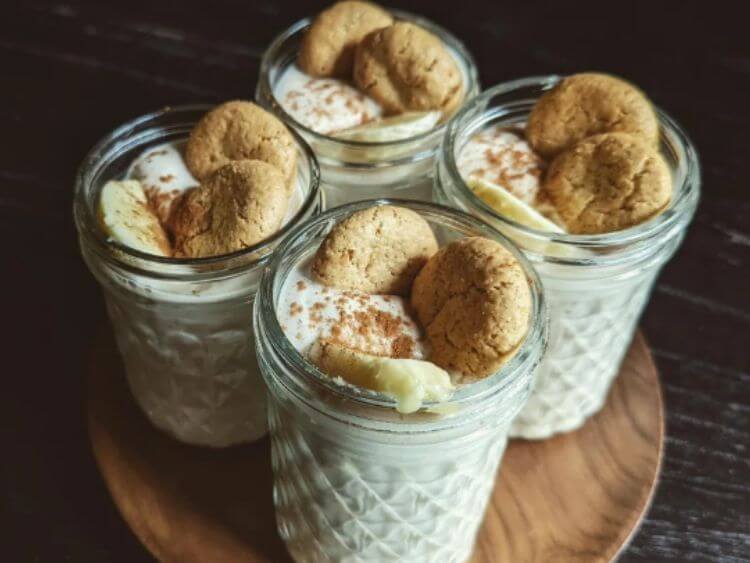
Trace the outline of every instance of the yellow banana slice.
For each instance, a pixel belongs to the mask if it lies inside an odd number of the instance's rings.
[[[542,231],[562,234],[564,230],[526,203],[501,186],[473,176],[468,179],[467,184],[474,194],[485,202],[498,213],[526,226]]]
[[[126,246],[143,252],[160,256],[170,256],[170,243],[155,213],[149,208],[146,195],[140,182],[133,180],[126,181],[110,181],[103,188],[100,196],[99,209],[100,220],[107,234],[113,239]]]
[[[409,112],[395,116],[375,120],[359,126],[337,132],[334,136],[340,139],[364,142],[390,142],[409,138],[432,130],[437,124],[442,116],[441,112],[435,111],[427,112]]]
[[[329,341],[319,340],[313,346],[310,353],[310,359],[323,371],[332,376],[340,377],[350,384],[382,393],[396,400],[398,412],[406,414],[417,411],[424,402],[438,402],[447,400],[455,389],[447,372],[431,362],[413,359],[396,359],[369,355]]]
[[[542,231],[553,233],[566,233],[562,228],[535,209],[516,197],[503,187],[476,177],[470,177],[466,183],[475,195],[481,199],[499,214],[512,219],[521,224]],[[590,257],[590,251],[577,247],[560,243],[548,242],[541,238],[528,235],[509,225],[500,221],[491,221],[494,227],[513,240],[523,249],[549,256],[560,258],[571,258],[580,259]]]

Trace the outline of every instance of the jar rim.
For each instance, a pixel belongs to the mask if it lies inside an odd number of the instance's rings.
[[[167,277],[175,276],[182,277],[200,275],[189,268],[209,268],[213,273],[255,266],[267,259],[274,245],[278,244],[290,230],[304,218],[320,200],[320,172],[317,159],[307,142],[293,128],[287,128],[307,161],[310,179],[307,193],[298,211],[273,235],[246,248],[222,255],[196,258],[177,258],[154,255],[129,247],[109,238],[100,226],[95,208],[88,204],[87,194],[91,185],[99,180],[99,175],[103,168],[121,153],[117,145],[125,140],[134,144],[128,148],[138,147],[138,142],[144,143],[168,136],[178,126],[193,126],[199,117],[216,106],[209,104],[185,104],[165,107],[137,117],[122,124],[98,140],[86,155],[77,169],[74,192],[74,218],[78,231],[99,255],[115,262],[129,270],[140,270],[154,273],[154,267]],[[185,116],[184,120],[160,130],[158,120],[166,116],[177,117]],[[255,254],[259,255],[256,259],[246,260]],[[141,129],[153,123],[153,128]]]
[[[495,96],[508,95],[527,87],[539,87],[544,91],[549,90],[565,77],[560,75],[540,75],[504,82],[488,89],[463,106],[449,124],[441,146],[442,160],[448,175],[462,196],[467,198],[495,220],[516,230],[526,237],[566,247],[601,249],[637,244],[671,230],[678,224],[689,221],[697,205],[700,188],[700,166],[697,153],[692,142],[681,126],[670,116],[658,107],[654,106],[662,130],[667,130],[677,143],[679,179],[673,173],[673,180],[677,185],[677,193],[665,211],[642,223],[619,231],[597,234],[554,233],[533,228],[500,214],[479,198],[474,195],[459,172],[455,154],[457,138],[466,129],[478,130],[481,123],[510,111],[508,103],[494,106],[491,111],[486,107]],[[576,261],[581,259],[560,259],[565,262]],[[440,182],[440,169],[437,176]]]
[[[263,273],[257,297],[254,319],[259,351],[268,348],[283,367],[285,375],[281,377],[275,376],[275,383],[280,384],[307,405],[329,417],[372,430],[382,430],[388,432],[418,432],[438,430],[459,426],[473,416],[477,416],[497,397],[519,385],[529,386],[534,369],[540,360],[547,342],[548,321],[541,281],[530,262],[511,240],[482,220],[460,210],[438,204],[418,201],[387,198],[380,198],[354,202],[328,210],[296,227],[278,248]],[[338,222],[355,212],[375,206],[394,205],[410,208],[424,216],[447,218],[446,227],[471,229],[473,236],[481,234],[499,242],[515,256],[522,268],[529,283],[532,302],[529,327],[514,356],[493,375],[459,388],[447,402],[459,405],[464,416],[448,416],[427,422],[385,421],[357,414],[335,412],[334,408],[317,398],[317,392],[303,392],[307,387],[333,394],[337,400],[351,401],[369,409],[395,412],[395,401],[385,395],[351,386],[340,385],[306,359],[287,337],[278,318],[276,296],[280,295],[290,271],[311,249],[324,226],[332,220]],[[293,260],[292,264],[284,271],[284,261]],[[424,403],[426,409],[441,403]]]
[[[273,86],[270,82],[270,74],[276,58],[289,40],[306,30],[314,19],[310,16],[296,22],[286,29],[273,40],[262,56],[256,98],[263,97],[259,102],[267,101],[272,111],[284,121],[310,137],[316,143],[329,143],[332,147],[345,148],[372,149],[395,148],[416,144],[429,139],[442,137],[450,120],[444,122],[429,131],[405,138],[391,141],[363,141],[343,139],[317,132],[301,123],[285,110],[275,96]],[[469,102],[479,90],[479,82],[477,66],[471,54],[460,40],[443,27],[421,16],[397,9],[389,9],[390,13],[400,19],[416,23],[436,35],[453,51],[458,55],[464,68],[467,79],[466,90],[463,105]],[[403,160],[413,160],[421,155],[419,154],[403,158]],[[421,151],[427,153],[425,157],[430,155],[435,151]]]

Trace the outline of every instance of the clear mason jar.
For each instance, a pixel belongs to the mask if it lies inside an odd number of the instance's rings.
[[[137,118],[114,130],[93,148],[81,165],[76,180],[74,210],[82,256],[101,285],[132,395],[154,425],[185,443],[221,447],[254,440],[267,433],[265,389],[257,365],[251,320],[254,299],[263,269],[280,240],[295,225],[321,211],[318,164],[305,142],[295,134],[299,158],[298,177],[304,196],[300,209],[284,228],[269,239],[244,250],[223,256],[195,259],[172,259],[145,254],[106,238],[98,220],[99,193],[106,181],[123,178],[131,162],[147,149],[165,143],[186,140],[192,127],[210,107],[197,105],[169,108]]]
[[[279,35],[270,45],[262,58],[255,96],[258,103],[274,113],[288,125],[298,131],[310,144],[319,161],[327,209],[345,203],[378,197],[394,197],[430,201],[432,192],[434,165],[445,128],[443,124],[426,133],[393,142],[362,142],[345,140],[317,133],[300,123],[285,111],[275,97],[274,90],[285,70],[295,63],[301,40],[311,21],[310,17],[296,23]],[[428,30],[440,38],[454,57],[464,78],[465,101],[479,93],[478,71],[472,57],[460,41],[443,28],[425,19],[402,11],[391,10],[396,19],[415,23]]]
[[[698,157],[692,144],[680,127],[665,113],[657,109],[661,130],[660,150],[673,172],[674,190],[671,203],[664,213],[644,223],[622,231],[596,235],[555,234],[537,231],[500,215],[473,194],[461,178],[456,162],[461,149],[474,134],[491,125],[525,126],[530,111],[539,97],[562,79],[557,76],[534,77],[503,83],[484,92],[465,107],[450,124],[444,139],[436,177],[435,197],[437,201],[466,211],[490,223],[518,244],[537,270],[543,283],[550,316],[550,339],[548,351],[535,377],[535,386],[530,400],[513,425],[510,436],[537,439],[576,429],[603,406],[610,386],[618,371],[659,271],[680,245],[699,200],[700,175]]]
[[[459,211],[432,204],[399,200],[376,200],[350,204],[330,210],[294,230],[277,251],[263,276],[254,317],[259,366],[269,389],[269,411],[277,525],[291,555],[297,562],[356,561],[462,562],[469,558],[492,488],[511,422],[527,400],[533,373],[546,346],[546,315],[538,278],[527,261],[501,234],[482,222]],[[295,349],[283,333],[277,314],[281,291],[290,272],[315,252],[324,237],[334,225],[357,210],[390,203],[410,207],[430,223],[441,244],[468,235],[480,235],[500,241],[518,258],[530,282],[533,303],[529,331],[517,354],[496,374],[457,391],[447,407],[430,406],[411,415],[398,415],[394,401],[378,393],[333,383]]]

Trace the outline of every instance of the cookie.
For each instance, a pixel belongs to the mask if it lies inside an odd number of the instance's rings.
[[[393,24],[393,17],[379,6],[367,2],[353,1],[342,1],[321,12],[314,20],[303,37],[298,56],[298,65],[302,71],[310,75],[320,77],[351,77],[356,46],[370,32]]]
[[[666,162],[655,148],[641,138],[623,133],[608,133],[587,138],[560,154],[550,165],[543,189],[569,232],[579,234],[594,234],[621,230],[638,224],[656,215],[669,204],[672,188],[671,174]]]
[[[337,288],[382,294],[408,294],[412,281],[422,267],[438,248],[437,241],[428,223],[417,213],[409,209],[392,206],[379,206],[356,212],[335,226],[327,236],[317,251],[312,264],[312,275],[323,284]]]
[[[425,331],[430,350],[428,359],[447,370],[462,376],[465,382],[486,377],[494,373],[513,356],[528,330],[531,305],[530,290],[526,276],[516,258],[500,243],[483,237],[465,237],[441,248],[420,271],[413,284],[411,295],[411,303]]]
[[[230,101],[218,106],[206,114],[195,126],[191,132],[185,151],[185,161],[190,171],[198,180],[202,180],[215,171],[231,161],[249,159],[265,161],[280,170],[286,179],[290,192],[296,175],[296,162],[297,154],[294,139],[283,123],[274,116],[253,103],[244,101]]]
[[[226,254],[246,248],[266,239],[278,231],[285,215],[289,198],[284,177],[276,167],[259,160],[240,160],[226,164],[213,173],[198,187],[186,193],[181,199],[171,219],[171,228],[175,241],[175,255],[185,257],[204,257]]]
[[[446,115],[452,113],[459,105],[463,97],[463,82],[461,73],[456,63],[439,38],[417,25],[406,22],[397,22],[390,26],[371,33],[364,38],[357,48],[354,65],[354,81],[361,90],[382,105],[387,113],[396,114],[408,111],[421,111],[440,110]]]
[[[583,73],[565,78],[553,89],[542,96],[531,111],[527,127],[527,138],[534,149],[545,157],[551,157],[582,139],[597,134],[612,132],[629,133],[640,137],[649,144],[657,145],[659,137],[659,123],[651,103],[639,89],[623,80],[603,74]]]

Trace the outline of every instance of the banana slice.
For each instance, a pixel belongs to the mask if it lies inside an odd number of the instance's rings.
[[[500,214],[527,226],[543,231],[558,233],[565,232],[560,227],[545,217],[536,210],[515,196],[509,191],[499,185],[489,182],[472,175],[467,182],[468,187],[481,199]]]
[[[125,181],[110,181],[103,187],[100,197],[99,216],[104,229],[111,238],[126,246],[143,252],[160,256],[167,256],[171,254],[169,241],[155,213],[148,207],[146,195],[140,182],[133,180]]]
[[[501,215],[511,218],[517,222],[535,229],[552,233],[562,233],[567,232],[555,223],[499,185],[491,183],[477,177],[471,177],[465,182],[475,195],[481,199]],[[580,259],[591,257],[591,252],[584,249],[559,243],[545,242],[539,238],[527,235],[501,221],[496,221],[492,224],[501,232],[513,240],[523,248],[549,256]]]
[[[442,117],[441,112],[435,111],[427,112],[409,112],[395,116],[372,121],[363,125],[337,132],[335,136],[340,139],[364,142],[387,142],[405,139],[427,132],[434,128]]]
[[[382,393],[396,400],[398,412],[405,414],[415,412],[421,407],[423,402],[438,402],[447,400],[455,389],[447,372],[431,362],[413,359],[398,359],[374,356],[359,352],[329,341],[319,340],[313,346],[310,352],[310,358],[319,368],[332,376],[340,377],[350,384]]]

